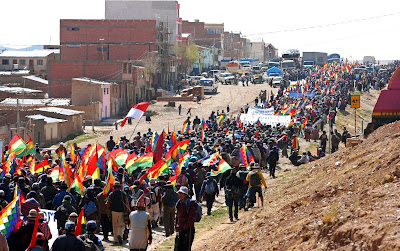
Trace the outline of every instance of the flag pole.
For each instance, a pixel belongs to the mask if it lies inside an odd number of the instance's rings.
[[[129,139],[130,142],[131,138],[133,135],[140,121],[141,120],[139,120],[136,125]]]

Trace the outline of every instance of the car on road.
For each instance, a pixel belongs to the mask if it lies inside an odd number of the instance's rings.
[[[199,82],[200,80],[206,78],[203,76],[189,76],[188,80],[189,84],[193,86],[199,84]]]
[[[201,79],[199,85],[204,87],[204,92],[211,93],[217,93],[218,89],[218,83],[215,83],[214,79],[212,78],[204,78],[206,79]]]
[[[282,82],[282,76],[277,76],[279,77],[274,77],[272,80],[272,86],[275,87],[280,86]]]
[[[263,80],[268,82],[268,83],[273,79],[277,77],[281,77],[281,74],[277,72],[273,72],[268,75],[267,73],[265,73],[263,75]]]
[[[234,77],[232,73],[228,72],[224,72],[219,74],[219,81],[223,84],[232,84],[234,81]]]

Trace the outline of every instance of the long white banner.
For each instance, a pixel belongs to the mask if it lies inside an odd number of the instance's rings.
[[[270,116],[274,115],[274,107],[271,107],[266,109],[262,109],[254,107],[249,107],[247,114],[252,115],[268,115]]]
[[[288,126],[291,120],[291,116],[278,116],[272,115],[272,116],[256,114],[242,114],[240,118],[243,124],[254,124],[259,120],[262,124],[266,125],[277,126],[278,124],[286,126]]]

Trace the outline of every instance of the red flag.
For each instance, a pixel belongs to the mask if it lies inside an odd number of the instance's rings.
[[[77,236],[81,235],[82,225],[86,223],[84,217],[84,212],[83,207],[82,209],[78,217],[78,218],[75,231],[75,236]]]
[[[165,134],[164,130],[161,135],[158,137],[156,147],[156,152],[154,156],[154,160],[156,164],[159,160],[161,160],[163,153],[163,147],[165,135]]]
[[[37,211],[36,220],[35,218],[35,223],[32,236],[30,244],[28,248],[26,249],[29,250],[31,248],[35,247],[36,244],[37,234],[39,219],[39,211]]]

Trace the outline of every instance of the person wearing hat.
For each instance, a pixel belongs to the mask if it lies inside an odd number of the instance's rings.
[[[78,236],[79,240],[80,238],[85,244],[85,246],[89,246],[92,248],[89,250],[104,250],[102,242],[99,237],[98,237],[95,235],[97,230],[97,225],[96,221],[92,220],[91,220],[86,223],[86,225],[87,233]]]
[[[236,174],[236,175],[241,181],[242,185],[239,192],[239,209],[241,209],[245,208],[246,201],[246,197],[245,196],[247,191],[247,187],[246,182],[247,184],[246,178],[249,172],[249,170],[247,170],[245,165],[244,164],[240,164],[239,166],[239,170]]]
[[[278,146],[273,146],[272,150],[269,153],[267,159],[267,161],[269,165],[270,177],[272,177],[273,179],[277,178],[275,176],[275,172],[277,163],[279,160],[279,151],[277,147]]]
[[[204,197],[206,201],[207,209],[207,215],[211,215],[211,211],[214,200],[215,202],[215,197],[219,195],[219,190],[218,185],[214,178],[211,176],[211,172],[206,173],[206,180],[204,180],[200,191],[200,196],[201,200]]]
[[[176,212],[175,229],[176,233],[175,246],[175,250],[179,251],[183,251],[190,250],[192,245],[195,233],[195,229],[194,225],[196,218],[197,214],[194,202],[191,201],[189,197],[189,191],[187,187],[181,186],[178,192],[179,199],[176,205]]]
[[[246,178],[246,181],[249,183],[247,192],[246,197],[247,197],[246,206],[245,210],[247,210],[251,201],[252,201],[253,204],[255,201],[255,196],[257,192],[260,199],[261,199],[262,205],[263,207],[263,196],[261,188],[262,185],[264,185],[265,189],[267,188],[265,180],[263,175],[260,170],[259,166],[256,162],[251,168],[252,169],[249,173]]]
[[[152,226],[154,228],[158,227],[157,226],[160,215],[160,208],[159,203],[161,199],[161,195],[162,196],[160,187],[158,187],[156,178],[151,178],[150,181],[150,188],[149,186],[150,194],[151,204],[149,208],[148,209],[149,215],[150,213]]]
[[[61,142],[60,141],[59,146],[56,150],[56,153],[59,158],[64,152],[65,156],[67,156],[68,155],[67,150],[64,146],[64,144],[65,143]]]
[[[71,200],[70,204],[75,205],[76,203],[76,201],[74,197],[71,193],[67,191],[68,187],[65,181],[62,181],[59,187],[60,190],[59,191],[55,196],[52,202],[53,204],[53,208],[58,208],[63,202],[65,196],[68,194]]]
[[[64,228],[66,233],[58,237],[57,238],[54,242],[51,248],[51,251],[86,251],[86,248],[84,242],[74,234],[76,225],[75,223],[71,221],[67,221],[65,224]]]
[[[135,207],[136,210],[131,212],[129,216],[130,221],[129,223],[129,227],[131,230],[129,236],[129,246],[130,250],[146,250],[148,245],[152,244],[152,227],[151,218],[150,214],[145,211],[146,207],[146,199],[149,199],[143,193],[136,202]]]
[[[34,247],[30,248],[29,251],[40,251],[45,250],[45,244],[46,240],[44,234],[39,232],[37,232],[36,235],[36,241],[34,245]]]
[[[58,206],[55,213],[55,218],[57,221],[57,227],[59,230],[63,228],[64,226],[70,215],[70,214],[74,212],[75,213],[77,212],[73,205],[71,205],[71,202],[72,200],[70,195],[65,195],[62,202],[62,205]]]
[[[45,209],[53,210],[53,200],[58,192],[58,191],[53,184],[53,181],[51,177],[47,177],[49,176],[46,174],[45,174],[41,176],[41,182],[38,184],[45,184],[40,190],[43,195],[45,199],[46,205]]]
[[[196,166],[195,171],[195,176],[196,178],[194,182],[194,188],[197,202],[201,202],[200,193],[202,185],[204,181],[206,175],[206,171],[201,163],[195,163],[197,164],[193,164]]]
[[[122,245],[123,241],[122,236],[124,232],[126,225],[124,219],[124,211],[130,211],[129,204],[127,196],[125,192],[121,190],[121,183],[117,181],[114,184],[114,190],[108,197],[106,205],[110,208],[111,212],[112,219],[112,223],[114,239],[114,243],[118,243],[118,244]]]
[[[27,200],[24,201],[21,205],[21,212],[26,218],[29,213],[31,209],[39,210],[40,206],[40,205],[36,199],[34,198],[38,196],[37,195],[35,191],[30,191],[27,196]]]
[[[11,174],[7,173],[4,177],[1,183],[0,184],[0,190],[3,190],[5,194],[5,198],[8,203],[12,201],[12,199],[13,199],[11,194],[10,183],[12,178]]]
[[[48,250],[48,242],[51,238],[52,240],[52,234],[49,226],[47,220],[46,222],[44,216],[44,212],[41,212],[40,210],[39,214],[38,231],[39,231],[44,234],[45,240],[44,246],[45,250]]]
[[[16,233],[15,238],[18,242],[17,244],[14,248],[10,247],[11,250],[21,251],[25,251],[28,247],[30,244],[32,237],[34,229],[36,219],[37,215],[37,211],[34,209],[32,209],[27,216],[27,222],[18,229]]]
[[[163,196],[161,200],[163,205],[163,220],[166,234],[166,238],[174,233],[175,209],[176,204],[179,199],[179,198],[178,194],[174,191],[173,184],[169,180],[164,187],[165,191]]]
[[[35,197],[38,202],[39,202],[41,208],[45,208],[46,206],[44,195],[40,192],[40,187],[39,183],[33,183],[32,186],[32,191],[36,192],[36,197]]]

